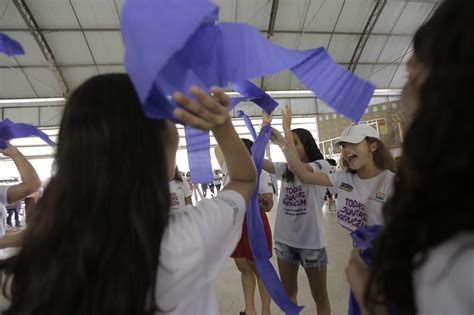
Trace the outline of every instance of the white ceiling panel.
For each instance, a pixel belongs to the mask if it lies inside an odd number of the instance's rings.
[[[93,64],[93,61],[82,32],[53,32],[45,35],[46,38],[52,49],[57,61],[60,65],[78,65]]]
[[[413,2],[408,3],[396,25],[392,33],[412,34],[421,26],[436,4],[431,3]]]
[[[289,83],[292,73],[289,71],[284,71],[277,74],[268,76],[265,77],[264,88],[266,90],[272,91],[273,90],[288,90],[289,88]]]
[[[289,89],[292,90],[304,90],[308,89],[297,77],[292,74],[290,76],[290,80]]]
[[[217,5],[219,6],[219,20],[229,22],[235,22],[235,20],[236,0],[215,0],[211,2],[213,2]]]
[[[275,30],[300,31],[304,28],[302,24],[304,21],[308,11],[309,0],[284,0],[279,2],[277,15],[275,25]]]
[[[237,3],[237,21],[247,23],[252,25],[261,30],[267,30],[268,28],[270,13],[271,11],[272,1],[268,0],[238,0]]]
[[[307,49],[322,47],[326,48],[328,44],[330,39],[331,35],[327,34],[312,34],[304,33],[301,38],[300,43],[298,49],[302,50]]]
[[[0,29],[5,28],[18,28],[23,29],[27,28],[26,24],[21,17],[12,1],[8,0],[2,0],[0,3]]]
[[[404,55],[412,40],[412,37],[408,36],[390,36],[386,44],[381,53],[380,57],[378,61],[381,62],[400,62],[403,58]]]
[[[113,32],[109,31],[105,32],[85,32],[86,38],[96,62],[99,64],[122,63],[124,56],[124,49],[122,41],[120,32]]]
[[[403,88],[408,76],[406,64],[401,64],[396,71],[391,83],[390,84],[390,88]]]
[[[0,69],[0,98],[17,98],[32,97],[36,97],[35,93],[28,82],[25,76],[20,69]]]
[[[38,97],[58,97],[62,96],[62,90],[54,73],[48,68],[24,68],[25,75],[27,76],[29,81],[38,95]]]
[[[392,33],[392,30],[395,26],[400,16],[408,2],[389,1],[385,6],[381,14],[376,23],[372,32],[375,33],[385,33],[387,34]]]
[[[374,83],[377,88],[388,88],[393,75],[397,68],[397,65],[375,65],[373,68],[370,78],[370,82]]]
[[[287,34],[279,33],[275,33],[271,39],[272,42],[279,45],[289,49],[297,49],[297,46],[300,41],[301,34],[296,34],[295,33],[291,34],[285,33]]]
[[[64,0],[59,1],[57,0],[43,0],[39,1],[35,0],[27,0],[28,5],[31,10],[33,15],[41,28],[52,28],[50,29],[58,28],[62,29],[67,28],[78,29],[79,25],[73,11],[71,6],[68,1]]]
[[[315,98],[295,98],[297,99],[292,99],[290,102],[291,106],[292,114],[296,115],[309,114],[316,114],[317,112]]]
[[[340,32],[362,32],[366,24],[372,10],[375,2],[372,0],[351,0],[345,2],[343,9],[335,29],[335,31]]]
[[[413,43],[412,41],[407,51],[406,50],[406,54],[402,61],[404,63],[408,63],[409,59],[410,59],[414,52],[413,51]]]
[[[385,45],[388,38],[388,36],[377,35],[373,35],[368,38],[368,39],[363,51],[360,57],[359,62],[376,62],[381,52]]]
[[[76,88],[86,80],[89,78],[98,74],[96,67],[92,66],[90,67],[75,67],[63,68],[62,72],[65,78],[70,89],[73,90]]]
[[[113,0],[72,0],[73,9],[74,9],[83,28],[119,28],[119,19],[118,15],[117,8]]]
[[[4,32],[20,43],[25,50],[25,54],[16,56],[15,57],[20,65],[26,66],[31,65],[46,65],[48,64],[37,44],[33,36],[26,32],[18,32]],[[0,65],[4,62],[8,63],[12,63],[13,58],[8,58],[12,60],[6,60],[2,56],[0,59]]]
[[[352,35],[345,35],[337,34],[332,37],[328,50],[329,53],[336,62],[341,63],[349,63],[354,52],[356,46],[360,36]]]
[[[118,12],[119,12],[119,15],[121,15],[124,2],[126,1],[124,0],[114,0],[114,3],[116,7]]]
[[[56,126],[60,125],[60,123],[62,116],[64,108],[64,106],[52,106],[50,107],[40,107],[40,126]]]
[[[4,111],[4,119],[7,118],[17,123],[23,123],[32,124],[36,126],[37,126],[39,121],[38,112],[38,108],[34,108],[30,107],[31,108],[5,108]]]
[[[343,4],[343,0],[311,0],[307,18],[305,24],[304,29],[305,31],[322,32],[332,32],[334,28],[336,21]]]
[[[367,65],[361,64],[356,66],[355,74],[362,78],[366,80],[369,80],[373,67],[373,65]]]
[[[113,73],[125,73],[126,71],[124,67],[125,66],[98,66],[100,74]]]

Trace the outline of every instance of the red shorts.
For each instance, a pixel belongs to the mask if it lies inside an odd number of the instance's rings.
[[[244,218],[242,234],[241,238],[231,256],[233,258],[246,258],[251,261],[253,261],[253,257],[249,243],[248,231],[247,230],[246,218]],[[269,222],[267,215],[264,211],[260,211],[265,233],[267,241],[267,246],[271,258],[272,255],[272,239],[271,230]]]

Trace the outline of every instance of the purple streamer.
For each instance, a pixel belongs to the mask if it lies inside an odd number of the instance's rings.
[[[170,0],[166,1],[127,0],[123,7],[121,28],[125,49],[125,66],[135,86],[147,117],[176,120],[172,113],[176,105],[171,98],[172,92],[179,91],[186,93],[192,83],[207,91],[212,85],[226,86],[230,82],[239,82],[289,69],[309,88],[324,101],[345,116],[358,120],[367,106],[374,89],[373,85],[358,78],[335,63],[323,48],[301,51],[288,49],[275,45],[262,36],[260,32],[249,25],[238,23],[217,23],[218,7],[207,0],[183,1]],[[197,169],[191,168],[191,173],[202,173]],[[187,144],[192,144],[193,139],[187,139]]]
[[[186,126],[185,127],[185,131],[187,150],[188,161],[192,176],[193,176],[193,183],[202,183],[207,184],[213,182],[213,176],[210,152],[210,142],[209,133]]]
[[[245,97],[251,97],[253,102],[263,109],[266,113],[270,113],[279,105],[276,101],[261,89],[248,80],[237,82],[232,82],[231,87],[240,94]]]
[[[53,146],[56,144],[42,131],[30,124],[19,123],[15,123],[8,119],[4,119],[3,121],[0,121],[0,148],[4,150],[7,146],[6,142],[10,140],[20,138],[24,138],[32,135],[37,136],[50,145]]]
[[[373,242],[383,229],[383,226],[379,225],[372,225],[370,226],[357,228],[356,230],[350,233],[354,243],[354,247],[358,247],[361,248],[360,256],[365,263],[370,266],[372,262],[372,250]],[[349,297],[348,315],[362,315],[360,307],[351,289]]]
[[[256,132],[253,126],[249,117],[241,110],[237,110],[237,115],[240,117],[242,117],[253,139],[254,142],[257,138]]]
[[[257,270],[259,275],[272,298],[284,313],[292,315],[300,313],[303,307],[295,304],[290,300],[284,288],[281,283],[273,266],[269,261],[270,255],[267,246],[266,236],[261,218],[258,202],[258,192],[259,182],[257,181],[257,187],[247,208],[246,219],[248,229],[249,241]],[[264,125],[252,146],[252,157],[258,173],[258,180],[263,167],[265,149],[271,134],[271,125]]]
[[[7,35],[3,33],[0,32],[0,51],[9,56],[19,55],[23,55],[25,53],[23,48],[19,42],[11,38]]]

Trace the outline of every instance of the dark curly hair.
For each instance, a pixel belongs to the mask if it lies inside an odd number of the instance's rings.
[[[407,131],[403,149],[403,162],[401,166],[399,179],[395,183],[394,194],[384,207],[385,229],[375,245],[374,252],[374,262],[364,302],[369,308],[380,302],[382,295],[385,302],[393,305],[399,314],[417,314],[413,282],[413,272],[427,260],[427,251],[463,231],[474,231],[474,214],[471,195],[466,191],[460,193],[459,183],[474,176],[474,168],[471,164],[474,160],[474,125],[468,117],[472,117],[472,87],[474,83],[474,1],[458,0],[448,0],[441,4],[430,20],[417,31],[414,40],[414,53],[417,60],[427,67],[428,75],[419,90],[420,105],[415,118]],[[454,204],[452,196],[456,196]]]
[[[308,158],[309,162],[315,162],[313,161],[324,159],[324,158],[318,147],[314,138],[311,133],[307,130],[302,128],[298,128],[291,131],[296,134],[299,140],[303,146],[306,154]],[[294,182],[294,175],[287,167],[285,172],[281,175],[283,179],[288,182]]]
[[[85,82],[74,91],[66,104],[61,123],[55,160],[55,173],[40,200],[28,226],[22,247],[18,254],[0,262],[0,270],[8,276],[2,288],[5,295],[11,298],[11,307],[2,314],[47,314],[52,315],[75,314],[132,314],[153,315],[158,310],[154,294],[156,287],[161,241],[168,220],[170,203],[167,170],[167,159],[164,148],[163,133],[166,129],[164,121],[147,119],[142,111],[139,99],[127,74],[107,74],[93,77]],[[11,291],[5,286],[11,282]]]

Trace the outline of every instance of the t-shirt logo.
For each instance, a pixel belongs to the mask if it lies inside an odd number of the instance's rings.
[[[343,182],[343,183],[340,184],[339,189],[341,189],[347,192],[351,192],[353,190],[353,186],[352,186],[348,184]]]
[[[385,193],[381,192],[377,192],[375,196],[376,199],[381,200],[383,201],[385,197]]]

